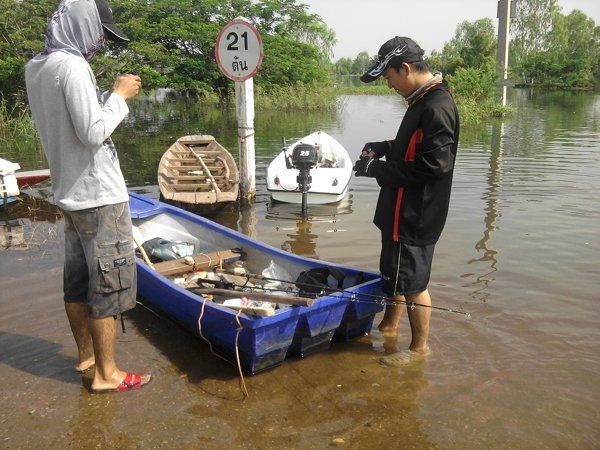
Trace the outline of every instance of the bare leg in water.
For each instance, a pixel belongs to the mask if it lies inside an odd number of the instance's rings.
[[[379,331],[386,337],[396,337],[398,333],[398,325],[405,308],[404,304],[405,300],[404,296],[395,296],[391,300],[400,304],[388,304],[385,308],[384,316],[378,326]]]
[[[407,310],[412,336],[411,343],[409,347],[410,351],[419,355],[424,356],[428,355],[430,351],[428,344],[429,328],[431,312],[431,299],[427,289],[420,293],[406,296],[408,308]],[[422,305],[426,307],[418,306],[411,308],[409,303],[414,303]]]
[[[87,311],[87,306],[85,302],[77,303],[65,302],[65,308],[69,322],[78,350],[78,361],[74,368],[77,372],[84,372],[90,369],[94,366],[95,362],[94,352],[92,340],[88,324]]]
[[[394,366],[402,366],[412,361],[421,359],[431,353],[428,345],[429,325],[432,310],[426,306],[431,306],[431,299],[427,290],[418,294],[410,295],[406,295],[407,307],[407,312],[411,329],[411,342],[408,351],[401,351],[381,358],[381,362],[387,365]],[[387,305],[384,317],[379,327],[383,335],[392,337],[397,335],[397,328],[403,308],[401,305]],[[421,305],[425,305],[425,307],[420,306],[410,307],[411,302]],[[391,310],[388,312],[389,307],[395,307]],[[396,301],[400,297],[395,297]]]
[[[84,367],[88,368],[95,364],[96,368],[91,386],[92,390],[99,390],[115,388],[125,379],[127,373],[118,369],[115,360],[116,326],[116,320],[112,316],[104,318],[88,318],[86,303],[65,303],[68,318],[79,351],[79,362],[76,369],[81,371]],[[141,385],[150,381],[151,375],[141,375]]]

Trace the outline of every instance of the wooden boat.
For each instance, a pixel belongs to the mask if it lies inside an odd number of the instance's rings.
[[[164,153],[160,161],[158,171],[158,183],[162,199],[175,205],[201,212],[211,212],[237,200],[239,192],[239,174],[235,160],[229,152],[210,135],[191,135],[181,137]]]
[[[382,302],[356,301],[361,295],[371,299],[381,294],[381,279],[378,274],[295,255],[265,244],[183,209],[138,194],[130,193],[130,206],[137,249],[138,293],[144,302],[162,311],[189,331],[209,342],[211,350],[233,363],[237,363],[245,373],[252,374],[281,364],[288,355],[305,356],[316,351],[328,349],[333,339],[347,340],[369,333],[376,313],[383,309]],[[296,291],[295,281],[302,271],[324,267],[334,268],[343,273],[343,284],[337,289],[327,289],[315,298],[308,298],[305,293]],[[157,262],[150,260],[155,248],[149,249],[151,242],[172,242],[188,250],[179,253],[184,257]],[[244,307],[244,298],[254,300],[256,296],[267,297],[269,305],[261,303]],[[230,290],[223,292],[223,286],[210,286],[215,278]],[[238,291],[242,285],[245,292]]]
[[[289,203],[302,203],[302,191],[298,179],[300,170],[292,161],[295,148],[300,145],[307,144],[315,147],[317,157],[308,174],[311,178],[310,187],[307,192],[306,204],[321,204],[334,203],[343,199],[347,192],[352,172],[353,163],[345,148],[335,139],[323,131],[317,131],[299,140],[288,147],[284,144],[284,149],[274,158],[267,168],[266,174],[267,182],[267,189],[271,194],[273,200]]]

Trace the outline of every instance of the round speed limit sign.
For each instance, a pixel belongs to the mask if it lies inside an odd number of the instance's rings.
[[[239,19],[235,19],[222,28],[217,38],[215,52],[217,63],[224,75],[235,81],[245,81],[255,75],[262,61],[263,55],[262,41],[258,32],[254,26],[245,20]]]

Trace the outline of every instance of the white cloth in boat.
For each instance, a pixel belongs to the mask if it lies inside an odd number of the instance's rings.
[[[337,167],[338,160],[337,156],[333,151],[330,146],[323,147],[323,146],[319,144],[314,144],[317,150],[318,156],[318,166],[325,167]]]

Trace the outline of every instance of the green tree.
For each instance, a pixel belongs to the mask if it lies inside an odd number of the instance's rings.
[[[131,37],[131,42],[127,47],[109,44],[108,51],[92,60],[92,66],[101,86],[108,88],[117,73],[130,72],[141,74],[145,87],[169,87],[177,90],[203,94],[216,92],[223,98],[229,97],[234,85],[219,70],[214,55],[217,36],[223,26],[238,16],[243,16],[257,27],[263,40],[264,56],[262,69],[254,79],[267,90],[275,86],[306,85],[328,82],[333,68],[329,61],[336,35],[326,26],[318,15],[308,13],[307,6],[291,0],[110,0],[113,13],[120,28]],[[23,98],[24,87],[23,74],[26,61],[43,48],[44,35],[48,18],[56,6],[56,0],[0,0],[0,95],[5,98]]]
[[[371,58],[366,51],[360,51],[354,60],[350,58],[342,58],[338,60],[335,64],[335,71],[337,75],[362,75],[372,64],[375,57]]]
[[[52,12],[56,5],[54,0],[44,0],[28,1],[16,3],[15,0],[0,0],[0,56],[0,95],[8,105],[10,109],[24,100],[24,70],[26,62],[36,53],[42,49],[46,28],[47,19]]]
[[[598,58],[600,54],[599,38],[600,32],[593,20],[589,18],[580,10],[575,10],[567,16],[563,15],[555,0],[536,0],[525,2],[521,1],[517,2],[517,17],[511,28],[513,34],[510,57],[513,74],[524,83],[565,88],[592,88],[598,72]]]
[[[353,64],[353,60],[350,58],[345,57],[347,58],[341,58],[337,61],[335,63],[335,71],[336,75],[349,75],[353,74],[352,68]]]
[[[552,32],[552,28],[555,12],[559,11],[558,0],[515,0],[515,15],[511,18],[510,31],[510,52],[509,50],[510,65],[512,66],[521,61],[529,55],[545,51],[549,48],[550,36]]]
[[[598,60],[599,45],[594,21],[579,10],[574,10],[567,17],[556,11],[553,23],[553,29],[550,39],[550,53],[559,63],[562,68],[562,73],[558,74],[557,79],[563,86],[576,87],[592,86],[594,81],[594,70]]]
[[[304,45],[293,38],[267,34],[263,38],[263,44],[265,48],[263,62],[260,70],[255,77],[257,85],[269,91],[278,87],[300,84],[305,85],[311,85],[328,83],[330,79],[329,65],[325,66],[321,55],[316,47],[312,45]]]
[[[352,66],[352,70],[353,74],[361,75],[367,71],[373,62],[373,58],[369,57],[368,53],[365,51],[361,51],[357,56],[354,61]]]
[[[489,17],[472,22],[465,21],[458,25],[454,35],[452,39],[444,44],[442,53],[432,52],[430,59],[430,66],[441,71],[445,74],[453,74],[459,67],[467,67],[479,69],[485,72],[495,70],[496,52],[497,42],[494,25]]]
[[[494,25],[489,17],[472,22],[465,21],[458,25],[453,38],[444,44],[442,52],[433,51],[428,59],[428,64],[432,71],[441,71],[449,81],[462,118],[468,122],[478,121],[485,117],[504,115],[508,110],[500,104],[497,99],[496,55],[497,51],[497,42]]]
[[[333,47],[336,42],[335,33],[325,25],[321,17],[315,14],[309,14],[304,4],[297,4],[295,0],[261,0],[254,5],[253,12],[249,12],[255,24],[260,31],[270,35],[276,35],[295,38],[301,42],[311,44],[316,47],[321,55],[328,61],[333,53]]]

